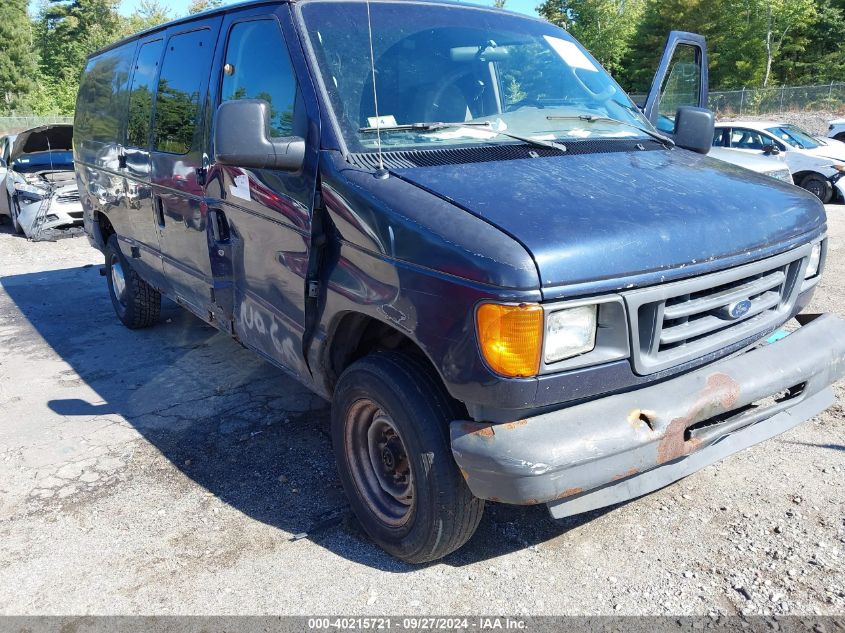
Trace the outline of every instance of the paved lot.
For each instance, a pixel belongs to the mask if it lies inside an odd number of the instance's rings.
[[[348,514],[331,459],[327,430],[328,406],[277,371],[177,307],[167,304],[160,326],[132,333],[117,323],[98,269],[102,258],[81,238],[54,243],[28,243],[2,227],[0,246],[0,614],[235,614],[239,613],[446,614],[567,614],[845,613],[845,390],[839,385],[837,407],[784,436],[744,452],[653,495],[611,510],[554,524],[540,508],[489,507],[479,532],[466,548],[442,562],[418,569],[399,563],[371,545]],[[845,207],[830,207],[831,260],[814,308],[845,314]]]

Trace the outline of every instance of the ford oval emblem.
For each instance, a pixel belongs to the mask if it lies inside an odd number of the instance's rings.
[[[732,303],[727,306],[727,311],[731,319],[739,319],[748,313],[752,306],[752,302],[748,299],[744,299]]]

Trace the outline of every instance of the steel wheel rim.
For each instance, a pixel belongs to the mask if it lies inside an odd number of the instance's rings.
[[[808,184],[808,190],[818,198],[823,200],[825,193],[825,188],[823,184],[816,180],[811,180]]]
[[[405,444],[390,416],[372,400],[362,398],[352,405],[346,415],[346,433],[345,450],[351,473],[360,494],[369,508],[383,524],[394,528],[403,526],[409,521],[415,508],[414,479]]]
[[[125,295],[126,285],[124,272],[118,257],[112,254],[110,264],[112,286],[115,296],[120,304],[125,306]]]

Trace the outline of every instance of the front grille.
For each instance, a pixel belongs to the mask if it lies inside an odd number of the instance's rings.
[[[57,195],[56,201],[62,203],[76,203],[80,201],[80,196],[78,192],[73,192],[75,193],[70,193],[58,196]]]
[[[714,352],[777,327],[789,317],[796,301],[809,250],[809,245],[753,264],[687,280],[628,293],[625,298],[631,320],[634,349],[633,360],[635,371],[642,375],[654,373]]]

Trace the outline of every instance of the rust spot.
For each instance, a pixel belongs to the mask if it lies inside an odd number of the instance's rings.
[[[562,499],[573,496],[579,494],[583,492],[583,488],[579,487],[574,487],[565,490],[557,496],[557,499]]]
[[[612,481],[617,481],[631,477],[638,474],[639,470],[637,468],[633,468],[625,472],[614,476]]]
[[[684,442],[684,433],[689,427],[701,421],[722,413],[729,411],[734,408],[739,396],[740,388],[737,382],[727,374],[717,373],[708,377],[706,385],[686,416],[674,419],[668,426],[658,446],[657,460],[660,465],[691,453],[698,447],[699,443],[694,441]]]
[[[468,422],[463,424],[463,429],[467,434],[474,435],[485,438],[490,438],[494,437],[495,433],[491,425],[486,424],[470,423]]]
[[[460,471],[464,479],[468,481],[469,479],[469,474],[465,469],[461,468]]]
[[[508,430],[513,430],[517,428],[528,424],[528,419],[523,419],[517,421],[504,424],[503,427]]]

